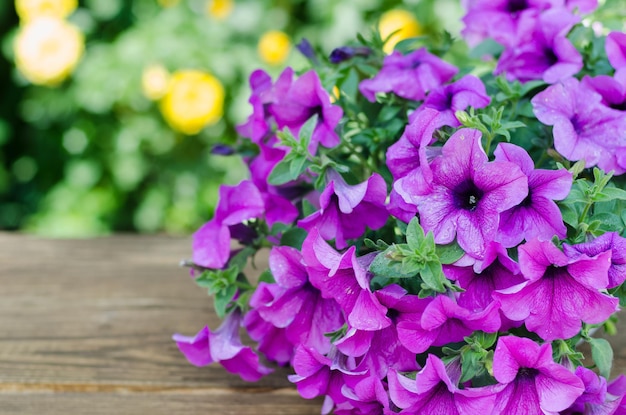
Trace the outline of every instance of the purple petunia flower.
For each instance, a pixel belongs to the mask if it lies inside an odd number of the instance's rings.
[[[483,310],[477,312],[466,309],[458,305],[455,301],[444,295],[440,295],[426,305],[418,319],[407,319],[408,314],[399,318],[397,325],[398,337],[401,343],[409,350],[415,353],[425,352],[431,346],[443,346],[449,343],[460,341],[474,331],[479,330],[490,333],[496,332],[502,326],[498,311],[498,303],[493,302]]]
[[[582,255],[574,259],[568,257],[549,241],[542,241],[534,239],[518,247],[520,268],[527,281],[511,288],[494,293],[494,297],[501,302],[501,309],[508,318],[517,321],[524,321],[527,329],[536,333],[544,340],[569,339],[580,331],[582,322],[597,324],[605,320],[618,309],[618,299],[601,292],[608,286],[608,269],[610,265],[610,252],[604,252],[594,257]]]
[[[556,150],[567,159],[572,161],[585,160],[586,167],[598,166],[606,171],[614,170],[617,175],[626,172],[626,160],[620,165],[617,157],[625,152],[615,150],[624,148],[624,131],[626,131],[626,119],[621,111],[617,111],[602,105],[602,96],[571,77],[563,82],[552,85],[532,98],[531,102],[536,116],[542,123],[553,126],[554,145]]]
[[[516,45],[519,41],[518,34],[519,28],[533,24],[541,12],[558,5],[562,0],[464,0],[462,5],[467,9],[467,13],[462,20],[466,26],[461,33],[469,45],[473,47],[486,39],[491,38],[508,47]]]
[[[289,128],[293,134],[297,136],[301,127],[314,115],[318,116],[317,123],[313,131],[309,147],[310,154],[315,154],[319,143],[326,147],[333,147],[339,144],[340,139],[335,130],[343,114],[342,107],[332,104],[328,93],[322,86],[316,71],[310,70],[291,83],[289,89],[270,106],[269,111],[273,116],[279,128]]]
[[[290,342],[286,335],[286,330],[283,328],[279,328],[262,318],[257,307],[261,307],[273,299],[272,287],[264,282],[260,283],[250,301],[251,310],[247,312],[242,323],[250,338],[258,343],[257,350],[265,355],[268,360],[274,361],[282,365],[288,364],[293,357],[296,346]]]
[[[489,307],[494,301],[492,295],[495,291],[509,288],[525,281],[519,270],[519,265],[509,257],[505,248],[500,243],[492,242],[487,247],[484,260],[475,262],[473,267],[446,266],[443,271],[449,279],[456,280],[458,285],[465,290],[458,295],[458,305],[470,311],[480,311]],[[512,322],[501,313],[502,326],[500,330],[521,325]]]
[[[626,33],[618,32],[612,32],[607,35],[605,43],[605,48],[608,59],[610,63],[614,69],[619,70],[626,67]]]
[[[483,108],[490,104],[491,99],[487,94],[483,82],[475,76],[471,75],[465,75],[465,76],[451,84],[440,86],[429,93],[423,103],[409,118],[410,122],[414,120],[419,114],[429,108],[439,111],[439,116],[437,119],[436,128],[444,126],[459,127],[461,124],[455,116],[455,111],[464,110],[469,107],[478,108]]]
[[[622,284],[626,279],[626,238],[621,237],[617,232],[608,232],[588,242],[574,245],[563,244],[563,249],[566,255],[572,258],[576,258],[582,254],[587,256],[592,257],[604,252],[611,252],[611,263],[608,272],[608,283],[607,288],[613,288]]]
[[[417,205],[422,225],[425,231],[433,231],[435,242],[439,244],[446,244],[452,242],[456,236],[458,242],[467,254],[479,259],[483,258],[488,243],[496,238],[500,213],[520,203],[528,195],[528,182],[526,176],[515,163],[498,161],[489,163],[487,156],[480,143],[481,135],[479,131],[471,129],[461,129],[452,135],[442,148],[442,155],[434,159],[430,165],[433,177],[432,182],[424,189],[402,183],[393,187],[406,201]]]
[[[334,240],[338,250],[347,247],[346,239],[360,238],[368,227],[375,230],[381,228],[386,222],[389,215],[385,206],[385,201],[387,194],[387,188],[384,180],[379,174],[375,173],[366,181],[353,186],[347,184],[341,175],[331,170],[328,174],[330,181],[320,197],[320,209],[305,218],[298,221],[298,226],[309,231],[316,228],[325,240]]]
[[[272,370],[260,364],[258,355],[249,347],[242,345],[239,336],[239,328],[241,320],[241,312],[235,311],[227,316],[220,327],[212,333],[208,327],[204,328],[193,337],[189,337],[178,334],[174,334],[173,338],[176,342],[179,349],[185,356],[190,363],[196,366],[205,366],[214,362],[218,362],[228,371],[238,375],[244,380],[253,382],[272,372]]]
[[[494,152],[496,161],[507,161],[517,164],[528,178],[528,196],[518,205],[501,213],[498,235],[498,240],[506,247],[514,247],[525,239],[529,240],[535,238],[549,240],[555,235],[562,239],[566,236],[566,228],[559,209],[554,200],[561,200],[566,198],[569,193],[572,183],[572,174],[565,169],[553,170],[534,169],[534,162],[524,149],[515,145],[507,143],[500,143]]]
[[[439,118],[440,114],[437,110],[430,108],[425,108],[421,111],[413,113],[403,133],[397,142],[388,147],[386,154],[386,164],[391,172],[395,180],[399,179],[406,176],[420,166],[429,170],[428,162],[441,153],[439,147],[433,148],[427,147],[437,139],[433,135],[440,124]]]
[[[393,322],[386,316],[387,310],[370,290],[370,275],[366,272],[374,256],[370,255],[357,258],[355,254],[355,247],[351,246],[345,253],[341,254],[336,251],[324,241],[319,232],[314,227],[304,241],[302,249],[303,259],[309,274],[310,282],[321,291],[324,298],[335,299],[340,305],[350,327],[362,330],[379,330],[388,326]]]
[[[574,403],[569,408],[559,414],[566,415],[590,414],[597,415],[610,415],[615,413],[621,401],[621,397],[614,396],[607,393],[607,384],[606,379],[598,375],[593,371],[582,366],[576,368],[575,373],[582,381],[585,389],[582,395],[578,397]]]
[[[518,33],[519,41],[517,45],[507,47],[500,57],[494,74],[505,73],[508,81],[517,80],[523,82],[541,79],[548,83],[554,83],[568,78],[578,73],[583,66],[582,57],[575,47],[566,37],[567,33],[579,19],[563,8],[553,8],[541,14],[535,24],[527,28],[525,27]]]
[[[376,101],[375,92],[392,92],[403,98],[416,101],[423,100],[426,93],[451,80],[458,71],[456,67],[429,53],[425,47],[405,55],[395,51],[384,58],[383,66],[379,73],[373,78],[364,80],[359,84],[359,90],[371,103]]]
[[[459,389],[449,376],[443,363],[438,357],[429,354],[425,366],[416,376],[415,380],[410,379],[398,373],[391,371],[388,377],[389,381],[389,391],[391,400],[397,407],[402,408],[401,414],[431,414],[460,415],[491,414],[495,397],[493,388],[488,387]]]
[[[248,180],[244,180],[237,186],[221,186],[219,199],[214,218],[202,226],[193,236],[193,260],[195,264],[205,267],[218,269],[223,267],[228,261],[230,253],[230,243],[231,235],[230,226],[237,225],[247,220],[261,217],[265,210],[264,202],[261,194],[254,184]]]
[[[498,389],[492,414],[523,415],[555,414],[570,407],[574,402],[585,390],[583,383],[576,375],[553,361],[551,343],[540,345],[530,339],[511,336],[499,337],[493,360],[493,375],[500,384],[495,387]]]
[[[350,385],[347,384],[342,387],[342,393],[347,399],[345,402],[338,404],[333,413],[336,415],[371,415],[373,414],[390,415],[395,413],[390,408],[389,396],[385,385],[382,380],[375,376],[370,375],[360,378],[356,378],[353,383],[348,378]]]

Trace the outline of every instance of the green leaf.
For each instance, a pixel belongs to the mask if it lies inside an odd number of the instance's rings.
[[[437,292],[445,292],[444,282],[445,278],[442,269],[441,263],[434,261],[429,261],[424,265],[426,265],[420,273],[420,275],[426,286],[432,289]]]
[[[300,175],[310,164],[306,156],[296,156],[291,162],[289,168],[289,173],[293,180],[297,179]]]
[[[234,279],[232,279],[231,283],[234,283],[236,279],[238,273],[244,269],[247,262],[248,258],[256,253],[255,249],[249,246],[247,246],[240,251],[234,256],[230,259],[229,264],[229,271],[231,267],[237,267],[237,274],[235,274],[232,271],[231,274],[234,274]],[[232,278],[232,275],[229,276]]]
[[[475,59],[482,59],[486,55],[492,56],[496,56],[500,54],[503,50],[503,46],[497,42],[491,39],[487,39],[479,44],[475,47],[469,52],[469,57]]]
[[[470,349],[466,349],[461,354],[461,373],[462,371],[460,382],[462,383],[472,379],[481,375],[486,370],[482,362],[483,357],[483,353],[479,352]]]
[[[616,232],[620,233],[624,229],[622,221],[620,217],[612,213],[606,212],[601,212],[593,215],[591,219],[594,221],[600,221],[599,229],[606,232]]]
[[[297,249],[302,249],[302,244],[307,235],[307,231],[301,228],[295,227],[285,232],[282,236],[280,241],[280,245],[284,245],[293,247]]]
[[[408,278],[416,276],[416,272],[408,273],[403,272],[403,263],[393,257],[398,255],[398,250],[397,245],[393,245],[376,256],[370,266],[370,271],[375,275],[387,278]]]
[[[274,283],[275,283],[275,280],[270,270],[269,269],[265,269],[261,274],[258,279],[259,282]]]
[[[594,197],[594,201],[599,202],[604,202],[614,200],[626,200],[626,190],[618,188],[612,187],[606,187]]]
[[[230,302],[231,302],[237,291],[237,287],[235,285],[231,285],[216,293],[214,300],[214,307],[218,316],[223,319],[226,314],[226,310]]]
[[[271,172],[268,178],[268,183],[276,186],[284,184],[294,180],[297,176],[294,177],[291,172],[290,162],[283,160],[276,165]]]
[[[414,250],[420,249],[422,241],[425,239],[424,232],[422,228],[419,223],[418,219],[415,217],[411,219],[411,220],[407,227],[406,231],[406,235],[407,243],[410,248]]]
[[[302,151],[303,155],[308,153],[308,147],[314,130],[318,123],[318,116],[319,115],[315,114],[306,121],[304,125],[300,128],[299,133],[299,147]]]
[[[592,357],[598,369],[600,374],[607,379],[609,379],[612,365],[613,357],[613,351],[611,346],[607,340],[600,338],[588,338],[591,348]]]
[[[435,245],[436,253],[439,258],[440,264],[451,264],[455,262],[461,258],[465,253],[455,240],[451,243],[446,245]]]

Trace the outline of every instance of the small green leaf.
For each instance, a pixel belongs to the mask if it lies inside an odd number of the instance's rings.
[[[445,277],[443,273],[441,263],[434,261],[429,261],[424,265],[426,265],[420,273],[420,275],[426,286],[432,289],[437,292],[445,292],[445,289],[443,281]]]
[[[422,228],[419,223],[418,219],[415,217],[411,219],[411,220],[407,227],[406,231],[406,235],[407,243],[410,248],[414,250],[420,249],[420,246],[425,237],[424,232]]]
[[[284,184],[289,182],[295,179],[291,173],[290,162],[283,160],[276,165],[271,172],[268,178],[268,183],[276,186]]]
[[[314,114],[311,118],[308,119],[300,129],[298,134],[299,138],[299,147],[304,155],[308,153],[308,148],[314,130],[318,123],[318,115]]]
[[[293,247],[297,249],[302,249],[302,244],[308,233],[303,228],[294,227],[283,233],[280,241],[280,245],[284,245]]]
[[[611,370],[613,358],[613,351],[611,346],[607,340],[600,338],[588,338],[591,348],[592,357],[598,369],[600,374],[607,379],[610,377]]]
[[[237,273],[231,272],[230,274],[234,274],[234,278],[231,283],[235,282],[238,272],[242,271],[244,269],[247,262],[248,258],[256,253],[256,251],[253,247],[247,246],[240,251],[230,259],[229,264],[229,271],[231,267],[237,267]],[[232,275],[228,276],[232,279]]]
[[[612,187],[606,187],[594,197],[594,201],[598,202],[602,202],[614,200],[626,200],[626,190],[618,188]]]
[[[398,256],[398,250],[397,245],[391,245],[390,247],[376,256],[370,266],[370,271],[375,275],[387,278],[408,278],[416,276],[416,272],[406,273],[402,272],[403,265]]]
[[[305,171],[307,167],[310,163],[306,156],[296,156],[291,162],[289,166],[289,173],[293,180],[297,179],[300,174]]]
[[[223,319],[226,314],[226,310],[230,302],[231,302],[237,291],[237,287],[235,285],[231,285],[216,293],[214,300],[214,307],[218,316]]]
[[[262,272],[258,279],[259,282],[274,283],[275,283],[275,280],[270,270],[268,269],[266,269],[266,270]]]
[[[436,245],[436,252],[438,257],[441,264],[451,264],[455,262],[461,258],[466,252],[460,247],[456,241],[453,241],[452,243],[445,245]]]

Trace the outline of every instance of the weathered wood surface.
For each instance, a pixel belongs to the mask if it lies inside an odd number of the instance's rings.
[[[189,257],[190,239],[158,236],[118,236],[88,240],[44,240],[22,235],[0,233],[0,414],[96,414],[225,414],[286,415],[319,414],[321,402],[301,399],[286,378],[289,370],[278,368],[275,373],[254,384],[247,383],[216,365],[200,368],[189,365],[171,340],[172,332],[194,335],[205,323],[214,328],[219,324],[205,291],[195,286],[184,269],[178,267],[178,260]],[[620,323],[620,335],[609,338],[616,353],[613,375],[626,372],[626,319]]]
[[[42,240],[27,236],[0,233],[0,414],[98,414],[236,414],[319,414],[320,402],[301,399],[286,378],[288,370],[280,369],[259,383],[249,384],[226,372],[218,365],[201,368],[192,367],[178,351],[170,336],[176,332],[192,335],[205,325],[215,328],[219,323],[206,292],[193,283],[186,270],[178,267],[178,262],[190,254],[190,240],[181,238],[125,236],[88,240]]]

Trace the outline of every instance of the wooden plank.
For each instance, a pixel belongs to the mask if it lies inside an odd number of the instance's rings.
[[[191,336],[205,324],[213,328],[219,324],[205,291],[196,286],[178,262],[191,254],[190,238],[122,235],[90,240],[44,240],[22,235],[0,233],[0,385],[0,413],[47,414],[90,413],[96,414],[173,413],[182,410],[220,414],[298,414],[319,413],[321,400],[302,400],[286,378],[290,370],[281,368],[258,383],[250,384],[226,372],[218,364],[199,369],[188,364],[170,338],[175,331]],[[616,356],[613,376],[626,372],[626,319],[621,319],[618,336],[608,338],[614,347]]]

